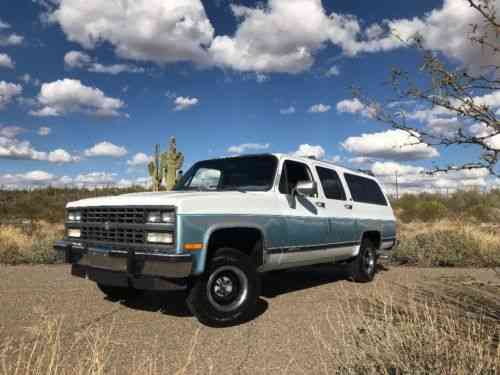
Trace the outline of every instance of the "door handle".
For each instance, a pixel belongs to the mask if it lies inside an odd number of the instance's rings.
[[[323,208],[325,208],[325,203],[323,202],[316,202],[316,204],[315,202],[316,206]]]
[[[347,209],[352,210],[353,209],[353,205],[351,204],[346,204],[343,206]]]

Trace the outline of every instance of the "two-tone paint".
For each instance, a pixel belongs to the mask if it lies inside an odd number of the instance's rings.
[[[394,245],[396,236],[395,219],[389,200],[386,206],[354,202],[344,177],[344,172],[373,179],[373,177],[324,162],[308,159],[290,157],[286,155],[276,154],[278,166],[274,183],[271,189],[264,192],[218,191],[182,191],[128,194],[112,197],[86,199],[68,204],[67,209],[82,207],[103,206],[175,206],[177,214],[176,247],[175,252],[179,254],[185,253],[183,245],[187,243],[203,243],[202,249],[191,253],[193,257],[192,274],[201,274],[205,269],[210,238],[217,230],[232,228],[249,228],[258,230],[263,239],[263,263],[259,270],[264,271],[349,259],[357,255],[363,235],[367,233],[376,233],[380,238],[380,249],[387,249]],[[313,197],[295,196],[279,193],[279,183],[284,160],[293,160],[307,165],[313,178],[317,184],[317,194]],[[346,200],[334,200],[326,198],[316,170],[316,166],[335,170],[339,176],[346,194]]]

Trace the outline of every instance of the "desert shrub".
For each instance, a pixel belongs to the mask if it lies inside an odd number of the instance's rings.
[[[465,208],[464,211],[463,217],[468,219],[474,221],[481,223],[496,222],[500,222],[500,216],[499,209],[491,206],[489,206],[483,203],[478,203],[480,204],[473,205]]]
[[[1,220],[16,219],[40,220],[52,223],[60,223],[64,221],[65,206],[69,202],[92,197],[123,194],[133,192],[144,191],[144,187],[118,188],[102,188],[90,190],[86,189],[69,188],[65,189],[48,187],[48,188],[29,190],[0,190],[0,216]]]
[[[439,220],[444,218],[447,214],[447,209],[445,205],[441,202],[436,200],[422,200],[417,206],[417,216],[420,221],[426,222],[430,222]]]
[[[500,266],[500,235],[493,229],[487,229],[476,225],[452,222],[442,222],[437,224],[422,225],[408,224],[401,226],[401,241],[399,246],[392,255],[392,259],[398,261],[426,267],[437,266],[466,267],[481,267]]]
[[[444,203],[434,199],[424,199],[418,200],[410,199],[412,200],[406,199],[403,205],[398,207],[397,211],[399,219],[406,223],[414,221],[431,222],[443,219],[448,215],[448,210]]]
[[[6,225],[0,226],[0,264],[18,265],[19,264],[46,264],[55,263],[61,261],[61,255],[57,253],[53,249],[53,245],[56,240],[63,238],[63,230],[62,225],[52,225],[45,223],[37,223],[32,230],[28,231],[22,228],[10,225]]]
[[[500,350],[496,341],[500,330],[496,321],[484,320],[482,316],[467,316],[466,312],[453,308],[434,296],[423,298],[408,292],[408,297],[396,302],[388,296],[376,296],[368,298],[355,298],[328,313],[329,330],[321,331],[313,326],[315,337],[322,354],[324,374],[447,374],[451,375],[486,374],[496,374],[500,367]]]
[[[448,195],[424,193],[418,194],[405,194],[398,199],[391,202],[397,214],[398,219],[406,223],[416,221],[430,222],[446,218],[450,220],[461,220],[479,222],[490,223],[500,222],[500,190],[492,190],[487,193],[473,190],[469,191],[458,191]]]

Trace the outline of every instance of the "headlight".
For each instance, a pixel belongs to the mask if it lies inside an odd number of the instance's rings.
[[[173,242],[173,234],[168,232],[148,232],[147,235],[147,242],[155,243],[159,243],[172,244]]]
[[[68,237],[80,238],[81,236],[81,230],[79,229],[68,229],[67,232]]]
[[[161,215],[161,219],[163,223],[174,223],[175,221],[175,212],[171,211],[163,211]]]
[[[159,223],[161,219],[161,212],[159,211],[152,211],[148,213],[147,222],[152,223]]]
[[[69,211],[68,214],[68,220],[71,221],[81,221],[82,216],[81,211]]]
[[[150,211],[148,214],[147,218],[147,222],[150,223],[174,223],[175,221],[175,212],[173,211]]]

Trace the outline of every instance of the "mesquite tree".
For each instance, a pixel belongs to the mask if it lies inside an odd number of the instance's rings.
[[[479,155],[466,163],[436,167],[432,172],[441,172],[453,170],[486,168],[494,175],[500,175],[498,167],[500,155],[500,19],[496,12],[497,0],[462,0],[468,2],[472,9],[480,14],[481,22],[469,25],[469,29],[464,31],[464,38],[468,38],[471,44],[477,47],[477,53],[492,54],[497,64],[472,68],[468,66],[457,66],[442,55],[425,47],[425,35],[416,35],[405,42],[417,48],[422,58],[417,75],[396,68],[392,69],[389,84],[393,93],[389,100],[382,102],[365,95],[358,89],[353,90],[355,97],[364,104],[367,116],[390,125],[394,128],[409,132],[416,143],[423,143],[433,146],[453,146],[474,145],[480,149]],[[442,121],[434,128],[417,124],[416,118],[424,114]]]

